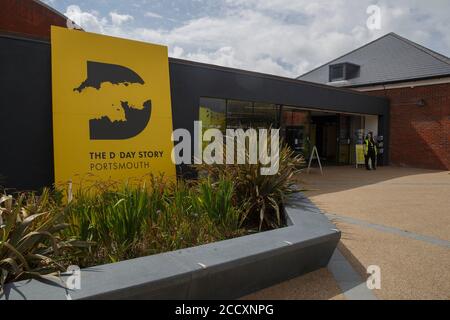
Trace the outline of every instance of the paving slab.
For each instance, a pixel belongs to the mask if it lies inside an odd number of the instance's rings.
[[[360,219],[369,222],[393,227],[444,240],[450,241],[450,173],[446,171],[439,171],[419,169],[390,167],[381,167],[375,171],[368,171],[364,169],[344,166],[345,167],[325,167],[323,176],[313,171],[309,175],[305,174],[301,175],[301,179],[308,190],[305,194],[323,211]]]
[[[339,249],[356,270],[364,274],[368,266],[373,265],[379,266],[381,271],[381,290],[372,290],[379,299],[450,299],[450,249],[389,233],[337,221],[337,227],[346,235],[342,238]]]
[[[345,297],[330,272],[326,267],[321,269],[279,284],[246,296],[241,299],[245,300],[324,300],[345,300]]]
[[[450,172],[408,168],[388,167],[381,167],[376,171],[370,171],[348,167],[327,167],[323,176],[315,172],[300,177],[309,191],[305,192],[309,199],[323,211],[335,223],[342,233],[341,242],[339,248],[343,255],[362,276],[366,277],[366,268],[371,265],[378,265],[381,269],[382,288],[373,292],[379,299],[450,299]]]
[[[312,170],[310,174],[299,174],[299,183],[308,190],[303,193],[314,205],[303,202],[299,205],[313,214],[326,214],[337,226],[342,233],[341,241],[338,247],[342,257],[333,257],[327,269],[323,269],[263,290],[246,297],[254,299],[352,299],[368,292],[364,281],[367,277],[367,268],[373,264],[381,268],[381,289],[371,291],[373,297],[380,299],[450,299],[450,172],[410,168],[388,167],[381,167],[374,171],[346,166],[338,167],[325,167],[323,176],[318,170]],[[360,276],[346,272],[341,268],[349,264]]]

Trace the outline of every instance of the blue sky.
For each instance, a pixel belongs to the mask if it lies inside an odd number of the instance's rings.
[[[394,32],[450,57],[450,0],[398,0],[394,1],[356,0],[190,0],[50,0],[45,0],[46,3],[65,14],[88,31],[168,45],[170,56],[203,62],[285,76],[294,77],[383,35],[389,32]],[[378,5],[381,10],[381,30],[369,30],[365,24],[369,16],[366,12],[368,5]]]

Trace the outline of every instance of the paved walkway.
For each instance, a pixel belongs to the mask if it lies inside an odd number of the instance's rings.
[[[450,172],[390,167],[381,167],[376,171],[369,171],[347,167],[327,167],[323,176],[315,169],[309,175],[303,174],[300,178],[308,190],[304,194],[333,220],[342,232],[342,239],[339,245],[339,252],[345,260],[336,260],[335,256],[329,267],[258,292],[245,298],[278,299],[352,299],[361,295],[362,286],[346,286],[345,277],[356,278],[350,274],[355,270],[360,276],[360,280],[363,284],[367,267],[374,264],[381,268],[381,289],[371,291],[372,297],[380,299],[450,299]],[[348,261],[351,269],[346,272],[336,271],[336,262]],[[365,290],[364,297],[370,298],[370,294]]]

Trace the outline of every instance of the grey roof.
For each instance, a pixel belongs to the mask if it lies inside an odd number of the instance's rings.
[[[359,77],[342,82],[340,86],[356,86],[378,84],[393,82],[406,81],[450,75],[450,58],[433,51],[398,35],[394,33],[390,33],[319,67],[300,76],[297,79],[324,84],[329,82],[329,65],[345,62],[353,63],[361,66]]]

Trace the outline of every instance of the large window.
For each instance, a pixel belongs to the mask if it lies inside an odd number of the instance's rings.
[[[273,104],[259,103],[254,103],[253,112],[254,110],[253,116],[254,120],[253,125],[256,128],[267,128],[271,127],[278,128],[279,125],[278,121],[279,113],[279,107]]]
[[[253,128],[263,128],[278,127],[278,113],[279,108],[277,105],[264,103],[231,100],[227,100],[227,128],[233,129],[240,128],[244,129]]]
[[[226,128],[232,129],[236,129],[240,128],[245,130],[251,128],[279,128],[279,106],[272,104],[255,102],[209,98],[200,98],[200,105],[199,118],[203,123],[204,129],[217,128],[224,132]]]
[[[242,128],[244,130],[252,127],[252,124],[254,120],[253,113],[253,104],[254,103],[250,102],[231,100],[227,100],[227,128],[232,129]]]

